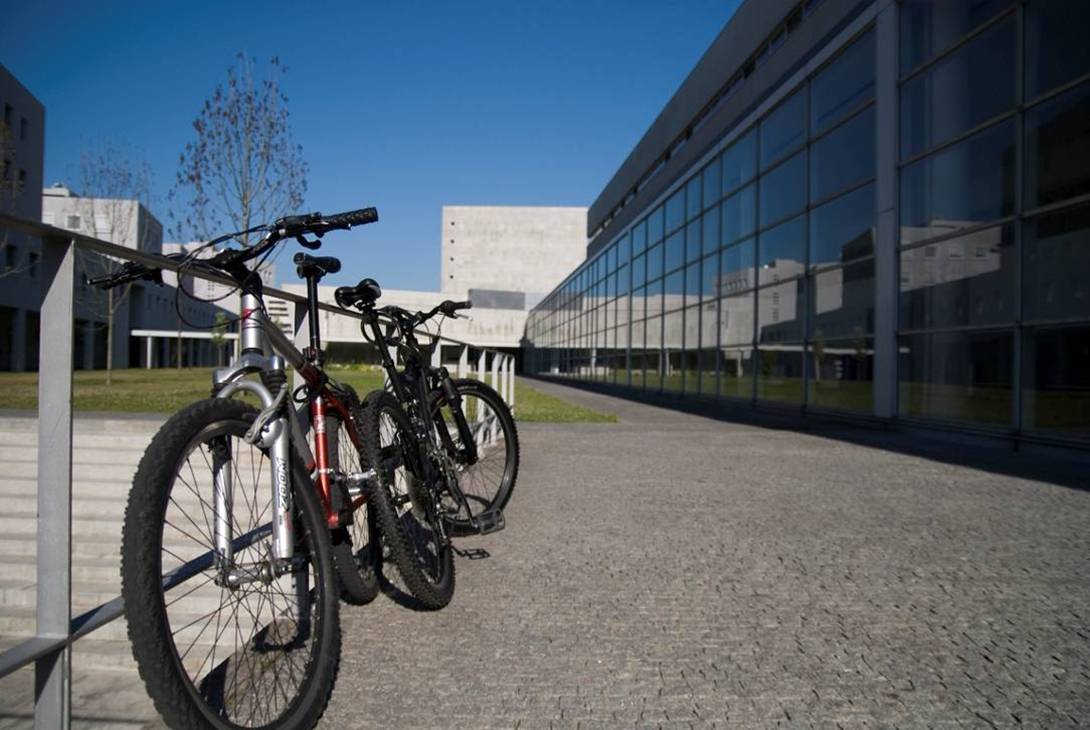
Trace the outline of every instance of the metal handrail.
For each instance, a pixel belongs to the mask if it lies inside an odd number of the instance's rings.
[[[71,587],[72,529],[72,389],[76,270],[75,251],[80,249],[175,272],[180,269],[176,260],[143,252],[43,223],[0,213],[0,227],[28,234],[41,240],[42,298],[38,396],[38,437],[37,614],[35,635],[0,654],[0,678],[33,663],[36,669],[35,728],[70,727],[71,644],[124,615],[123,602],[119,596],[72,619]],[[468,369],[470,348],[477,351],[477,377],[485,382],[491,368],[493,386],[513,409],[514,405],[514,357],[510,354],[444,336],[421,332],[440,341],[460,346],[459,373]],[[298,343],[307,308],[304,296],[266,286],[265,295],[295,304],[294,333]],[[210,555],[205,555],[185,564],[163,580],[172,586],[188,578]],[[235,281],[212,272],[186,272],[194,277],[231,285]],[[362,315],[320,302],[317,309],[360,320]],[[433,365],[441,362],[441,347],[433,348]]]

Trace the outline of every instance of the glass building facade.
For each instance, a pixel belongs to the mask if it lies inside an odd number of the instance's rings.
[[[1090,20],[1090,4],[1079,0],[905,0],[889,8],[890,18],[866,9],[744,117],[621,230],[607,225],[594,237],[591,256],[531,312],[523,367],[530,372],[692,398],[883,419],[1084,445],[1090,442],[1090,45],[1078,36]]]

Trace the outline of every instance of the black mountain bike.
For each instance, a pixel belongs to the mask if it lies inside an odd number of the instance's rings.
[[[470,302],[445,301],[428,312],[411,312],[395,306],[375,307],[382,290],[373,279],[365,279],[354,287],[341,287],[334,293],[341,308],[357,308],[363,316],[361,331],[378,349],[388,377],[388,389],[368,394],[362,416],[363,449],[369,465],[376,470],[376,485],[370,498],[383,539],[401,543],[389,546],[401,575],[413,595],[427,608],[441,608],[450,601],[455,586],[451,536],[490,533],[505,528],[503,510],[509,501],[518,475],[519,449],[517,430],[510,410],[497,391],[474,379],[452,379],[446,367],[430,367],[431,356],[439,345],[438,334],[421,343],[416,331],[438,315],[454,318],[459,310],[471,308]],[[399,370],[390,349],[396,351],[404,367]]]

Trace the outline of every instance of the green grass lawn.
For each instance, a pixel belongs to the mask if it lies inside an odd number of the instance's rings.
[[[169,413],[210,395],[212,368],[189,368],[180,370],[167,368],[163,369],[131,369],[114,371],[112,385],[106,386],[105,371],[75,371],[74,376],[74,406],[77,411],[133,412]],[[516,381],[515,406],[516,420],[527,422],[616,422],[615,415],[597,412],[541,392]],[[37,408],[38,373],[0,373],[0,409],[33,410]],[[382,371],[371,368],[333,368],[329,372],[334,379],[351,385],[362,395],[383,385]]]

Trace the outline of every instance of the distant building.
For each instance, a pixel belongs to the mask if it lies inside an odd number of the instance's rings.
[[[41,191],[44,150],[45,112],[43,105],[0,64],[0,199],[0,211],[29,220],[40,220],[42,207]],[[37,240],[25,234],[0,228],[0,370],[37,369],[40,301],[40,246]]]
[[[520,346],[528,311],[562,278],[563,274],[582,259],[585,249],[586,207],[444,206],[442,211],[440,284],[439,291],[384,290],[380,304],[394,304],[414,311],[430,309],[444,299],[472,301],[474,306],[467,319],[447,320],[443,326],[443,335],[479,346],[516,351]],[[350,319],[328,315],[323,316],[322,339],[331,343],[334,353],[365,350],[357,324]],[[334,287],[321,286],[321,300],[332,303]],[[285,283],[284,289],[304,295],[305,285]]]

